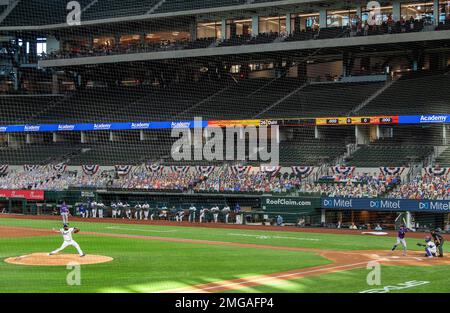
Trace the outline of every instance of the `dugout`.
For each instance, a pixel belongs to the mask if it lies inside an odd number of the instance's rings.
[[[233,210],[238,203],[241,208],[244,223],[256,223],[273,224],[278,215],[282,216],[285,224],[296,224],[302,219],[304,226],[320,226],[321,215],[316,210],[320,205],[320,197],[294,197],[263,195],[251,193],[247,194],[230,192],[214,192],[188,193],[180,191],[169,191],[161,192],[144,190],[140,191],[126,191],[122,189],[93,190],[71,190],[60,192],[46,192],[44,201],[37,204],[34,214],[44,214],[49,215],[57,213],[60,204],[64,201],[69,207],[72,214],[77,215],[76,207],[81,203],[85,203],[89,200],[102,201],[106,206],[104,217],[111,217],[111,203],[120,201],[129,204],[132,208],[138,203],[148,203],[152,209],[166,207],[170,210],[188,210],[192,203],[199,211],[202,207],[209,208],[216,205],[222,209],[226,204]],[[208,213],[206,219],[212,221],[212,214]],[[224,217],[220,216],[221,222]]]
[[[378,224],[384,229],[395,229],[396,223],[396,219],[398,222],[399,213],[393,212],[383,212],[363,210],[325,210],[325,214],[324,219],[322,218],[326,227],[335,228],[337,227],[339,222],[341,222],[341,228],[348,228],[353,222],[356,226],[365,228],[372,229]]]
[[[450,231],[449,227],[450,223],[450,213],[440,214],[425,212],[415,212],[411,214],[413,214],[416,228],[417,230],[422,231],[420,230],[426,231],[430,229],[439,227],[443,230]]]
[[[342,228],[347,228],[354,223],[358,228],[367,229],[374,229],[378,223],[385,230],[392,230],[396,229],[402,224],[404,224],[414,228],[418,231],[428,231],[435,228],[448,229],[450,222],[450,214],[446,213],[414,212],[374,211],[370,210],[322,210],[322,219],[325,227],[336,228],[340,220]]]
[[[28,209],[30,208],[32,204],[28,205],[27,204],[27,200],[23,198],[0,198],[0,213],[24,214],[27,214]]]

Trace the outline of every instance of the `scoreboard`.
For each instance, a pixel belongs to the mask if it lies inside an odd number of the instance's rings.
[[[250,126],[264,126],[268,127],[273,126],[287,127],[306,126],[319,126],[348,125],[346,126],[355,125],[389,125],[398,124],[399,120],[399,116],[352,116],[350,117],[332,117],[310,118],[265,119],[243,120],[232,120],[208,121],[208,126],[217,126],[221,127],[234,126],[243,126],[241,127]]]
[[[316,125],[326,126],[339,125],[383,125],[398,124],[398,116],[367,116],[363,117],[342,117],[320,118],[316,118]]]
[[[341,126],[362,125],[391,125],[399,123],[399,116],[360,116],[358,117],[337,117],[315,118],[299,118],[277,119],[259,119],[237,120],[222,120],[208,121],[208,126],[217,126],[221,127],[234,126],[264,126],[269,127],[273,126],[286,127],[316,126],[336,126],[343,125]]]

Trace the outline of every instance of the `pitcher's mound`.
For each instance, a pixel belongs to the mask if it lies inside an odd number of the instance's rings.
[[[92,264],[104,263],[109,262],[113,260],[113,258],[107,256],[95,255],[86,254],[84,257],[81,257],[77,254],[64,254],[48,255],[48,253],[35,253],[27,255],[7,258],[5,262],[13,264],[23,265],[46,266],[65,266],[70,263],[77,263],[81,265]]]

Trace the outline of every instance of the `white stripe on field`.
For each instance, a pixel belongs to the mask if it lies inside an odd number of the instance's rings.
[[[294,237],[280,236],[260,235],[255,235],[236,233],[230,233],[227,235],[234,236],[251,237],[255,237],[259,239],[288,239],[306,241],[320,241],[320,239],[312,238]]]
[[[130,228],[114,226],[109,226],[111,227],[104,227],[108,229],[121,230],[127,230],[136,231],[149,232],[166,233],[172,232],[176,232],[179,230],[161,230],[143,229]]]

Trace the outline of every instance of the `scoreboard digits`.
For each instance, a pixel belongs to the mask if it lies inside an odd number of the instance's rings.
[[[374,117],[352,117],[320,118],[316,118],[316,125],[369,125],[392,124],[398,124],[398,116],[376,116]]]
[[[383,117],[379,118],[379,123],[382,124],[392,124],[393,122],[393,118],[391,117]]]

